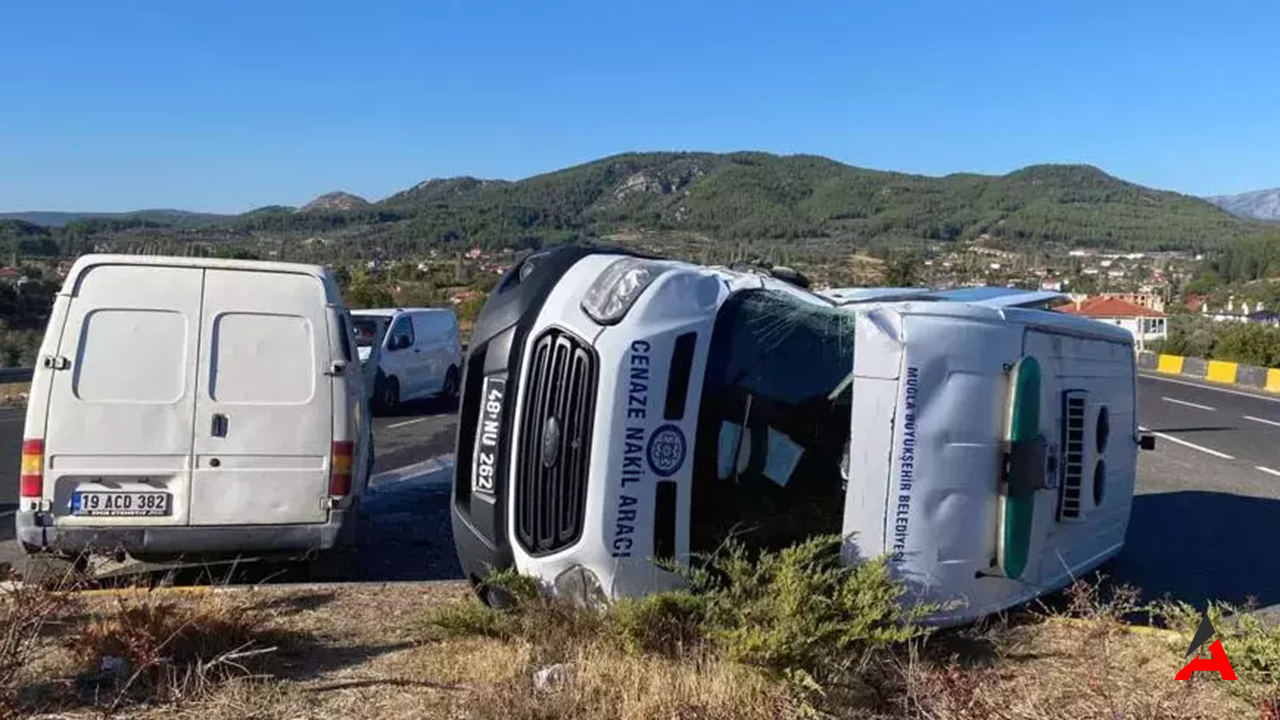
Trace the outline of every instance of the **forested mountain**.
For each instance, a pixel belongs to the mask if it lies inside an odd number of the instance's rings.
[[[820,157],[741,153],[628,153],[517,181],[493,181],[466,177],[429,180],[371,205],[344,194],[300,209],[273,206],[211,224],[172,224],[143,215],[76,221],[49,235],[60,244],[109,241],[127,249],[132,243],[242,243],[246,242],[307,243],[334,255],[401,255],[433,247],[500,246],[528,247],[625,231],[693,233],[718,241],[822,242],[861,247],[973,239],[981,235],[1010,244],[1044,243],[1143,250],[1170,249],[1214,250],[1236,245],[1267,253],[1280,244],[1280,227],[1234,217],[1204,200],[1124,182],[1088,165],[1037,165],[999,176],[968,174],[930,177],[858,168]],[[15,242],[19,234],[0,229],[0,240]]]

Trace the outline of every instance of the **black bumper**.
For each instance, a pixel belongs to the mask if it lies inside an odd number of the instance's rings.
[[[19,512],[14,519],[17,539],[27,553],[52,552],[57,554],[72,555],[88,551],[107,553],[123,552],[138,558],[160,558],[234,556],[302,556],[343,547],[352,541],[356,510],[336,510],[331,510],[329,522],[303,525],[141,527],[125,528],[80,527],[76,528],[47,526],[34,512]]]
[[[477,585],[492,571],[508,569],[514,565],[508,523],[507,501],[509,497],[510,445],[519,418],[514,417],[515,401],[522,388],[519,370],[528,335],[553,287],[575,263],[587,256],[602,253],[636,256],[634,252],[613,248],[577,245],[563,247],[537,256],[535,268],[523,281],[519,278],[524,261],[513,267],[490,295],[480,313],[467,348],[456,444],[451,503],[452,529],[460,564],[467,577]],[[508,443],[499,447],[494,466],[493,494],[472,493],[471,481],[485,377],[500,377],[506,380],[500,435]]]

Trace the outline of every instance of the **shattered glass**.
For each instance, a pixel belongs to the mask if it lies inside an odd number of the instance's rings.
[[[855,317],[850,312],[774,290],[745,290],[730,297],[718,312],[703,387],[697,437],[707,439],[695,448],[691,542],[694,553],[712,552],[732,535],[750,547],[776,549],[815,534],[841,531],[850,421]]]

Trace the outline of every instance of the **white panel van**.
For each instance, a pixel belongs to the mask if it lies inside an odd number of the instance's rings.
[[[405,309],[364,309],[352,312],[360,358],[366,369],[366,377],[371,383],[372,396],[376,409],[381,412],[392,412],[402,402],[437,396],[452,399],[458,396],[461,377],[461,353],[459,328],[454,310],[442,308],[409,308]]]
[[[684,561],[716,550],[731,536],[755,548],[782,548],[818,533],[844,535],[848,560],[886,555],[914,598],[947,604],[933,621],[958,624],[1012,606],[1064,585],[1120,552],[1128,523],[1139,447],[1151,447],[1137,428],[1135,359],[1131,336],[1121,328],[1045,309],[1060,296],[1005,288],[808,291],[799,280],[638,256],[619,249],[567,246],[528,256],[504,276],[483,307],[468,345],[457,441],[451,517],[462,570],[491,601],[483,580],[491,570],[512,568],[541,579],[554,594],[589,601],[648,594],[679,582],[653,559]]]
[[[191,258],[91,255],[79,258],[57,296],[34,375],[25,427],[16,536],[26,551],[74,555],[93,551],[157,560],[203,556],[317,555],[353,543],[358,499],[365,488],[372,459],[367,404],[350,319],[333,276],[324,268],[292,264]]]

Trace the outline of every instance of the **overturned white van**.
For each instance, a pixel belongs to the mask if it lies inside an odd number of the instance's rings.
[[[531,256],[511,270],[490,296],[477,322],[467,353],[453,489],[453,529],[462,567],[477,587],[490,570],[514,567],[543,579],[554,592],[599,599],[644,594],[677,582],[652,561],[713,552],[731,535],[752,547],[778,548],[818,533],[843,533],[849,560],[887,554],[916,599],[948,604],[938,622],[961,622],[1023,602],[1062,585],[1117,553],[1124,542],[1134,484],[1137,448],[1135,359],[1131,337],[1119,328],[1044,309],[1056,294],[992,289],[939,292],[883,289],[815,293],[777,277],[635,256],[614,249],[570,247]]]
[[[325,268],[304,265],[195,258],[89,255],[76,261],[55,301],[34,376],[26,417],[16,535],[27,552],[72,555],[99,551],[159,562],[185,558],[288,556],[321,558],[354,542],[357,500],[364,490],[372,457],[366,396],[349,317],[333,277]]]

